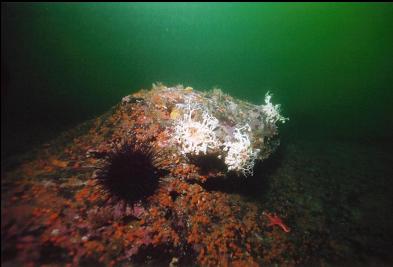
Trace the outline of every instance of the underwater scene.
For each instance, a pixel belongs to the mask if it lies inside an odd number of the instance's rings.
[[[1,3],[1,266],[335,266],[393,266],[393,3]]]

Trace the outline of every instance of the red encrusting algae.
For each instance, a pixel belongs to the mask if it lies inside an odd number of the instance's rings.
[[[114,197],[96,182],[96,169],[106,160],[92,155],[111,151],[124,139],[135,138],[134,142],[140,143],[149,142],[153,148],[160,149],[170,143],[170,134],[165,127],[171,120],[170,112],[174,107],[173,100],[183,98],[174,91],[161,96],[156,88],[151,91],[142,91],[133,95],[132,104],[120,104],[103,116],[61,137],[37,152],[33,160],[26,162],[19,168],[3,177],[3,188],[7,188],[2,196],[3,206],[1,227],[4,251],[11,252],[6,260],[25,265],[58,265],[77,266],[102,264],[112,266],[137,262],[146,264],[153,261],[168,263],[177,258],[181,264],[195,264],[203,266],[259,266],[265,264],[295,265],[293,258],[294,246],[287,236],[267,226],[278,225],[287,233],[290,229],[277,217],[266,214],[270,221],[270,225],[260,220],[261,214],[260,209],[255,203],[246,201],[239,195],[205,189],[206,181],[222,174],[213,170],[207,174],[200,174],[200,167],[171,151],[167,151],[160,163],[168,172],[161,180],[153,195],[132,203]]]

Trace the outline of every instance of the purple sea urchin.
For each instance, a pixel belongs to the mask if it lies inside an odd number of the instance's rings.
[[[101,166],[98,172],[97,179],[104,189],[112,196],[131,202],[139,200],[153,194],[158,185],[161,172],[159,168],[160,154],[154,152],[153,148],[145,144],[141,145],[134,142],[127,142],[106,157],[106,161],[102,167]]]

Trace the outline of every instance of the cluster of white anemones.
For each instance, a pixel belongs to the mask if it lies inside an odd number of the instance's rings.
[[[178,105],[184,112],[183,117],[175,120],[174,125],[174,139],[181,149],[181,153],[186,154],[199,155],[200,153],[207,154],[209,149],[215,150],[221,148],[225,152],[224,159],[229,171],[241,172],[245,175],[252,175],[255,162],[260,152],[260,149],[253,149],[251,143],[249,134],[252,128],[247,124],[241,127],[235,127],[233,136],[228,136],[225,142],[218,139],[214,130],[219,126],[219,121],[201,106],[188,99],[185,104]],[[274,124],[278,121],[284,123],[288,119],[280,115],[280,105],[273,105],[271,102],[271,96],[268,92],[265,96],[265,104],[260,107],[265,115],[265,123]],[[202,113],[202,116],[194,116],[198,110]]]
[[[174,130],[175,130],[174,136],[175,140],[181,147],[181,152],[184,154],[192,154],[199,155],[202,151],[202,153],[206,154],[208,148],[215,149],[219,146],[214,130],[218,125],[219,121],[215,117],[211,115],[206,111],[203,111],[202,117],[202,121],[197,121],[192,118],[193,112],[201,108],[190,103],[192,102],[188,102],[186,106],[186,111],[181,119],[177,120],[175,124]]]
[[[248,124],[243,127],[235,129],[233,140],[221,143],[217,137],[214,131],[217,127],[219,123],[218,119],[211,115],[205,110],[202,111],[202,120],[200,121],[193,118],[193,113],[202,108],[188,102],[185,106],[185,112],[182,118],[175,121],[174,132],[174,138],[177,144],[180,145],[182,154],[188,154],[199,155],[200,153],[207,154],[208,148],[213,150],[223,146],[223,151],[228,151],[225,160],[229,170],[239,171],[246,175],[252,174],[255,160],[259,151],[258,150],[254,151],[252,148],[248,133],[252,130]]]
[[[259,149],[253,150],[248,133],[246,132],[251,132],[251,127],[247,124],[240,128],[235,128],[234,136],[234,141],[228,141],[224,143],[224,151],[227,151],[227,155],[225,158],[225,162],[228,167],[228,170],[240,171],[245,175],[252,175],[255,162],[259,152]]]
[[[266,122],[270,124],[274,124],[278,121],[285,123],[288,118],[283,117],[280,113],[280,109],[281,105],[279,104],[273,105],[271,102],[271,98],[272,96],[268,91],[265,96],[265,103],[266,104],[262,105],[262,111],[265,113],[266,117]]]

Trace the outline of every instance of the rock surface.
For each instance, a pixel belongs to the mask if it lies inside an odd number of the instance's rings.
[[[42,147],[23,156],[17,167],[2,174],[2,262],[10,265],[91,266],[182,266],[199,265],[203,266],[324,265],[328,262],[341,262],[363,259],[358,255],[370,251],[376,255],[390,255],[384,249],[391,240],[391,216],[383,217],[370,204],[374,198],[389,195],[379,193],[390,189],[384,186],[384,174],[391,172],[385,169],[388,154],[346,148],[339,144],[328,146],[297,142],[283,147],[271,154],[277,147],[276,123],[286,119],[278,115],[270,116],[278,107],[269,104],[270,98],[261,106],[255,106],[232,98],[217,90],[205,93],[186,88],[156,85],[151,91],[143,90],[125,98],[109,112],[70,131]],[[143,148],[153,153],[152,164],[158,168],[159,180],[151,195],[131,202],[116,195],[99,180],[101,170],[106,168],[118,151],[131,142],[136,149]],[[232,160],[229,151],[236,141],[236,129],[242,128],[247,123],[251,131],[246,131],[250,144],[247,151],[257,152],[253,174],[244,179],[238,177],[244,174],[242,169],[230,168]],[[187,117],[207,127],[207,138],[215,137],[216,144],[209,139],[190,147],[183,144],[188,139],[176,134],[176,126],[181,134],[182,123],[187,122]],[[350,176],[351,164],[366,167],[366,163],[375,165],[375,172],[370,173],[358,166],[356,175]],[[377,209],[388,215],[389,199],[385,199]],[[274,213],[274,220],[281,223],[282,227],[273,224],[266,214]],[[367,221],[374,221],[378,221],[378,227],[370,228]],[[365,154],[370,152],[377,155],[372,162]],[[336,159],[347,164],[335,164],[331,159]],[[199,133],[196,129],[185,134]],[[353,179],[360,183],[353,187]],[[367,199],[362,198],[367,188]]]

